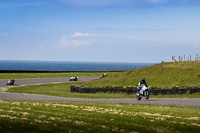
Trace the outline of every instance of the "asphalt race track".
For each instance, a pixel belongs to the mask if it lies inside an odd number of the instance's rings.
[[[86,102],[91,102],[106,103],[125,104],[139,104],[156,105],[160,105],[169,106],[167,105],[174,106],[181,106],[196,107],[200,107],[200,98],[151,98],[151,96],[149,100],[145,100],[144,97],[141,101],[137,101],[134,97],[134,99],[93,99],[73,98],[62,97],[52,96],[39,95],[31,94],[27,94],[13,93],[9,93],[1,92],[0,95],[0,100],[26,100],[45,101],[67,101]],[[16,82],[15,86],[25,85],[29,85],[49,83],[66,82],[70,82],[69,80],[70,78],[68,77],[66,78],[54,78],[34,79],[16,79],[15,84]],[[98,77],[81,77],[80,76],[79,81],[88,81],[100,78]],[[6,84],[8,80],[0,80],[0,87],[8,87]]]
[[[46,101],[67,101],[86,102],[91,102],[106,103],[125,104],[138,104],[157,105],[162,105],[181,106],[196,107],[200,107],[200,98],[189,98],[191,99],[185,98],[162,98],[156,99],[158,98],[154,98],[147,100],[143,99],[140,101],[135,100],[137,99],[92,99],[74,98],[68,98],[64,97],[48,96],[42,95],[28,94],[10,93],[0,93],[0,99],[3,100],[27,100]]]
[[[70,81],[70,77],[66,77],[64,78],[41,78],[25,79],[15,79],[15,85],[12,86],[28,85],[41,84],[55,83],[59,83],[70,82],[69,79]],[[90,81],[95,79],[99,79],[101,77],[97,76],[92,76],[88,77],[79,77],[78,81]],[[0,80],[0,87],[9,87],[5,84],[7,84],[8,80]]]

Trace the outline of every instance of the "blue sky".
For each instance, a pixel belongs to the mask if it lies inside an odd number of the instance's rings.
[[[171,55],[181,56],[186,55],[186,57],[190,55],[194,56],[200,52],[200,0],[0,0],[0,60],[32,60],[55,61],[85,61],[108,62],[143,62],[158,63],[162,61],[171,61]]]

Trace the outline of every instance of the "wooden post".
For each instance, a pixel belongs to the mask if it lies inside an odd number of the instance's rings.
[[[190,56],[190,62],[191,60],[191,54]]]
[[[181,58],[179,55],[179,63]]]
[[[175,56],[175,54],[173,58],[174,60],[175,61],[176,61]]]
[[[195,61],[198,61],[198,52],[196,55],[197,60]]]
[[[185,53],[184,55],[184,63],[185,61]]]

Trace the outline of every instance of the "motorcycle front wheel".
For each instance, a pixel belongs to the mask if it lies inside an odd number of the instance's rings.
[[[141,100],[140,94],[136,94],[136,97],[138,101]]]
[[[145,97],[147,101],[149,98],[149,91],[147,91],[149,90],[145,91]]]

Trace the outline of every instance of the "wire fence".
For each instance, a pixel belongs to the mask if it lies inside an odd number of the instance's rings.
[[[200,60],[199,54],[197,53],[195,57],[192,57],[192,55],[186,56],[185,54],[182,56],[178,56],[178,59],[176,59],[176,56],[174,56],[176,55],[172,56],[172,62],[193,62],[191,61],[199,62]]]

